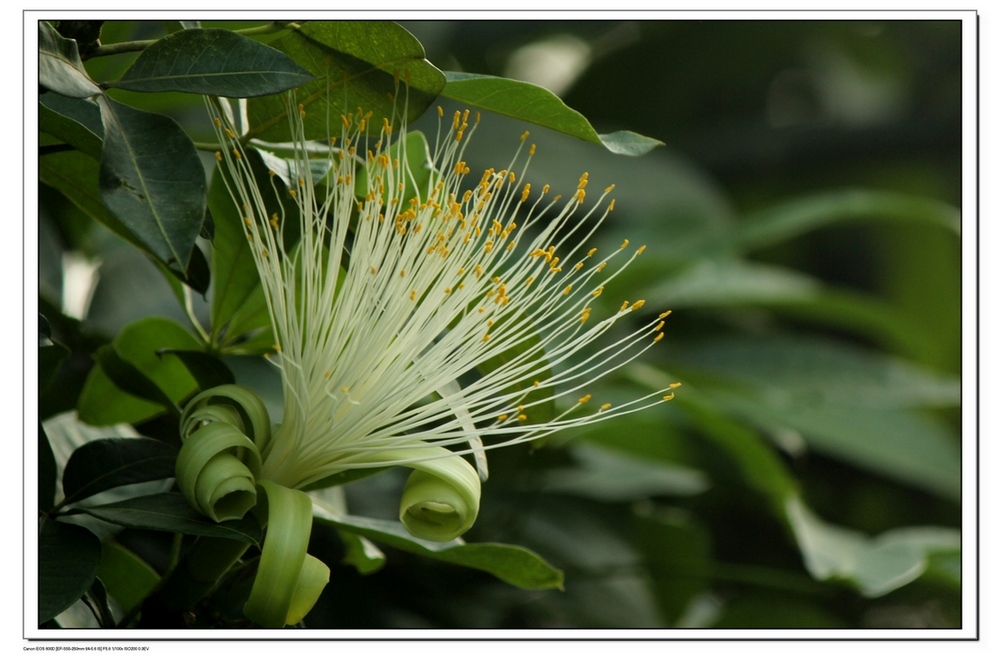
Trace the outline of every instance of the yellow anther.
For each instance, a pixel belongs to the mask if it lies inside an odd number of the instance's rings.
[[[535,380],[533,386],[536,387],[536,388],[541,386],[541,382],[539,380]]]
[[[627,247],[629,243],[629,239],[625,239],[620,246],[620,249],[623,249]]]
[[[550,189],[550,186],[547,184],[543,186],[542,195],[543,193],[543,195],[548,193]]]
[[[573,270],[575,271],[579,271],[584,266],[584,262],[578,262],[578,263],[574,265]]]
[[[526,140],[530,134],[530,132],[529,131],[525,131],[520,137],[520,141],[522,142],[526,141]]]
[[[604,288],[603,284],[596,289],[592,292],[592,296],[596,298],[597,297],[601,295],[604,289]]]
[[[637,310],[641,308],[645,303],[645,302],[646,301],[641,299],[632,304],[631,307],[632,310]]]
[[[344,387],[341,387],[341,391],[346,394],[349,393],[350,389],[350,388],[346,386],[342,386]]]
[[[246,226],[252,226],[252,223],[249,217],[243,217],[243,221]]]
[[[619,313],[623,312],[627,309],[629,305],[629,300],[624,300],[619,310]]]
[[[332,371],[327,370],[327,371],[324,372],[324,377],[329,378],[332,376]]]
[[[675,394],[671,392],[666,395],[662,396],[664,401],[669,401],[673,399]]]
[[[587,394],[577,400],[580,405],[585,404],[590,401],[591,397],[591,394]]]
[[[659,314],[658,318],[663,319],[670,315],[673,311],[669,310]]]
[[[452,292],[452,288],[450,287],[446,287],[444,290],[445,294],[451,294]]]
[[[597,248],[592,248],[588,251],[587,256],[587,257],[591,257],[597,252]]]
[[[660,321],[656,326],[653,331],[658,331],[662,330],[665,324],[665,321]]]
[[[281,348],[280,345],[276,344],[273,344],[272,347],[276,352],[281,352]]]
[[[614,199],[609,203],[608,210],[609,212],[613,210],[615,205],[615,201]]]
[[[239,160],[242,158],[240,153],[238,149],[233,149],[233,154],[236,159]]]
[[[669,386],[670,389],[675,389],[683,385],[682,384],[681,382],[674,382],[676,383],[671,383]]]
[[[497,417],[497,421],[499,422],[503,422],[504,421],[508,418],[508,414],[502,414]]]
[[[489,334],[485,334],[482,339],[483,342],[487,342],[491,339],[491,335]]]
[[[374,275],[377,273],[377,269],[374,265],[370,265],[370,272],[373,276]]]
[[[568,285],[564,289],[562,293],[564,296],[569,294],[571,292],[572,288],[572,284]]]
[[[400,277],[405,277],[406,275],[406,271],[405,269],[401,269],[400,272]]]
[[[220,151],[216,151],[215,154],[216,160],[220,162],[222,161],[223,157]]]
[[[609,403],[605,403],[600,406],[599,411],[603,412],[611,408],[613,404]]]
[[[646,245],[643,245],[639,247],[636,252],[637,255],[641,254],[645,251],[646,247]]]
[[[444,113],[443,107],[439,105],[437,108],[438,115],[439,117],[443,117]]]
[[[529,156],[534,156],[536,151],[536,146],[537,145],[533,144],[529,147]]]
[[[221,119],[217,117],[215,118],[214,119],[214,125],[217,127],[221,127],[222,125]]]
[[[409,298],[411,301],[415,301],[416,296],[417,292],[415,289],[412,289],[410,293]]]
[[[524,414],[519,414],[517,417],[517,418],[519,422],[523,422],[527,420],[527,416]]]
[[[654,339],[654,343],[662,340],[664,336],[664,332],[659,332]]]
[[[279,216],[277,212],[274,212],[269,222],[273,228],[277,229],[279,226]]]
[[[596,272],[600,272],[607,266],[607,262],[603,262],[596,267]]]
[[[609,193],[615,189],[615,184],[612,184],[604,190],[605,195],[606,194]]]
[[[534,281],[536,277],[532,275],[527,278],[524,283],[525,287],[529,287]]]
[[[226,127],[224,131],[227,137],[231,139],[236,139],[236,135],[235,134],[230,128]]]

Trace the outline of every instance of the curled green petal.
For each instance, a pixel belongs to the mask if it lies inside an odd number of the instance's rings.
[[[400,502],[400,520],[411,534],[418,538],[435,541],[449,541],[459,536],[472,526],[478,514],[481,491],[480,481],[476,470],[463,458],[439,447],[429,447],[415,452],[413,456],[426,457],[428,451],[439,450],[448,455],[432,460],[417,461],[409,465],[415,470],[408,479]]]
[[[278,628],[297,622],[312,608],[329,579],[329,570],[320,562],[306,553],[312,526],[312,502],[306,493],[265,480],[258,482],[262,500],[266,501],[267,530],[258,567],[258,572],[243,612],[249,618],[262,626]]]
[[[329,567],[314,556],[306,554],[296,588],[286,617],[285,624],[290,625],[296,624],[302,620],[314,606],[323,590],[329,581],[330,575]]]
[[[192,506],[216,522],[241,518],[256,502],[255,479],[259,473],[261,464],[260,456],[255,445],[236,427],[223,423],[212,423],[199,429],[186,439],[178,455],[176,467],[177,484]]]
[[[223,385],[200,392],[186,405],[181,420],[181,434],[183,445],[177,459],[176,474],[179,487],[193,507],[217,522],[240,518],[256,504],[256,479],[259,475],[262,462],[260,448],[270,442],[270,419],[263,402],[249,390],[235,385]]]
[[[271,427],[269,415],[263,401],[251,391],[238,385],[223,385],[203,391],[190,400],[185,408],[181,423],[182,437],[187,437],[205,422],[219,421],[234,424],[255,443],[259,450],[263,452],[270,440]],[[238,418],[239,424],[234,422]]]

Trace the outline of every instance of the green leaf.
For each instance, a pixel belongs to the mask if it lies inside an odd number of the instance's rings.
[[[897,193],[860,190],[848,190],[816,195],[783,203],[751,215],[734,231],[726,235],[717,246],[734,247],[744,250],[756,249],[784,242],[813,230],[838,223],[879,220],[927,223],[945,228],[959,236],[961,227],[961,215],[958,209],[936,200]]]
[[[205,214],[205,176],[203,167],[192,142],[174,120],[163,115],[141,111],[119,103],[107,97],[100,97],[100,101],[105,132],[99,180],[101,198],[109,210],[141,241],[145,248],[163,262],[186,272],[192,249],[200,231]]]
[[[141,558],[116,542],[110,541],[103,544],[101,561],[96,575],[101,581],[110,595],[125,611],[129,611],[143,602],[159,582],[159,575]]]
[[[96,578],[91,585],[84,597],[83,600],[97,620],[99,628],[111,628],[115,627],[115,619],[110,607],[108,600],[108,594],[100,578]]]
[[[216,357],[203,351],[191,350],[166,349],[159,351],[159,355],[171,355],[178,358],[196,381],[200,390],[204,390],[225,384],[235,384],[235,377],[226,364]]]
[[[226,186],[226,179],[230,175],[221,167],[217,167],[213,175],[208,196],[208,204],[216,229],[212,238],[213,256],[213,294],[211,304],[211,312],[213,343],[228,350],[238,346],[242,351],[269,350],[274,343],[269,314],[241,215]],[[247,156],[266,207],[277,211],[280,203],[268,180],[267,167],[262,164],[257,151],[248,151]],[[286,223],[298,223],[298,216],[292,203],[286,210]],[[280,192],[283,186],[280,181],[274,181]]]
[[[249,544],[258,544],[262,535],[262,531],[253,516],[249,515],[239,520],[216,523],[195,511],[187,502],[183,494],[175,491],[138,497],[114,503],[77,509],[70,512],[80,512],[108,522],[129,528],[202,536],[225,538]]]
[[[38,596],[38,624],[53,618],[78,600],[88,589],[94,581],[101,558],[101,544],[99,539],[87,529],[75,525],[46,520],[43,524],[39,533]]]
[[[172,91],[237,98],[252,97],[281,92],[312,80],[313,76],[278,50],[228,30],[220,29],[187,29],[168,35],[146,48],[118,81],[108,85],[139,92]]]
[[[95,362],[100,368],[100,372],[105,374],[118,389],[148,401],[158,404],[169,411],[180,413],[173,402],[154,381],[147,377],[143,372],[121,356],[112,345],[101,346],[94,356]],[[97,373],[96,368],[92,373]]]
[[[384,554],[368,539],[351,532],[338,528],[338,533],[345,546],[346,551],[344,561],[357,569],[360,574],[365,575],[377,572],[384,566],[386,560]]]
[[[55,457],[49,440],[43,426],[39,422],[38,433],[38,510],[50,510],[54,504],[57,470]]]
[[[69,97],[86,98],[101,93],[101,90],[95,82],[89,78],[80,58],[76,41],[63,38],[47,21],[39,21],[39,83],[44,87]]]
[[[626,130],[600,136],[583,115],[565,105],[557,96],[546,89],[530,83],[504,78],[466,73],[446,72],[447,82],[441,95],[461,103],[531,123],[593,143],[602,145],[615,154],[641,156],[664,143]]]
[[[57,138],[95,159],[99,159],[102,147],[103,127],[100,116],[100,110],[97,104],[89,100],[70,98],[53,92],[40,97],[39,112],[39,130]]]
[[[696,263],[689,268],[669,278],[665,278],[643,290],[638,296],[665,308],[717,307],[750,305],[783,302],[794,302],[814,299],[821,289],[820,282],[806,275],[784,267],[735,260],[713,261],[703,260]]]
[[[417,539],[410,535],[400,523],[346,515],[332,515],[314,507],[317,521],[329,524],[340,530],[345,530],[368,538],[374,541],[424,557],[487,572],[514,586],[527,589],[538,589],[563,588],[563,573],[549,564],[535,553],[522,547],[495,543],[466,544],[460,540],[445,542],[434,542]]]
[[[180,360],[160,357],[158,352],[165,349],[188,350],[200,350],[200,344],[187,330],[172,320],[153,317],[137,321],[125,327],[111,346],[119,359],[107,358],[119,367],[121,361],[134,367],[123,373],[128,367],[123,367],[118,374],[140,387],[142,394],[164,402],[152,403],[118,387],[100,363],[91,370],[80,396],[78,407],[81,420],[92,425],[112,425],[118,423],[134,423],[150,418],[181,401],[196,389],[197,383]],[[162,391],[167,400],[160,399],[155,390]],[[145,382],[140,383],[136,371]]]
[[[65,496],[64,503],[71,503],[117,486],[169,478],[173,477],[177,453],[176,448],[158,440],[142,438],[117,438],[92,441],[75,450],[68,460],[62,479]]]
[[[366,112],[371,111],[376,120],[371,123],[374,130],[380,130],[382,117],[391,118],[398,113],[396,96],[405,94],[408,120],[416,120],[434,100],[445,84],[444,75],[426,60],[423,47],[415,37],[396,23],[380,21],[320,21],[306,24],[271,43],[315,76],[316,80],[299,88],[296,100],[306,108],[305,129],[307,138],[326,141],[330,136],[330,121],[338,122],[345,107],[351,112],[360,107]],[[284,97],[251,99],[249,103],[250,136],[274,142],[290,141]]]
[[[770,505],[771,511],[778,519],[784,519],[786,499],[798,494],[798,486],[782,462],[767,443],[755,432],[720,413],[713,401],[698,385],[685,380],[684,385],[678,392],[670,405],[681,408],[693,425],[718,446],[732,459],[744,482],[765,497]],[[664,389],[678,380],[675,373],[667,373],[644,363],[632,363],[627,368],[627,375],[638,383],[655,389]]]
[[[948,426],[915,408],[959,405],[960,387],[957,379],[932,373],[903,361],[830,341],[789,337],[719,339],[698,347],[681,348],[671,359],[672,367],[713,401],[714,407],[738,416],[777,436],[791,432],[799,435],[811,449],[942,496],[956,500],[960,493],[960,453],[957,438]]]
[[[178,263],[165,264],[154,254],[150,253],[147,244],[138,237],[105,206],[100,193],[99,180],[99,163],[81,151],[44,154],[39,160],[39,180],[46,185],[54,188],[88,216],[99,222],[140,250],[150,255],[171,276],[171,281],[181,281],[203,295],[207,291],[210,277],[207,261],[197,245],[193,246],[186,272],[180,272]]]
[[[600,501],[615,502],[635,501],[656,496],[692,496],[703,492],[709,488],[708,480],[703,473],[687,467],[629,456],[622,452],[604,449],[595,444],[577,444],[569,449],[575,463],[574,467],[552,469],[545,472],[543,490],[571,494]]]
[[[644,506],[636,508],[636,525],[637,545],[641,553],[644,565],[652,577],[650,583],[660,610],[668,625],[673,625],[688,607],[693,598],[708,588],[711,565],[710,541],[707,531],[683,511]]]
[[[795,497],[788,501],[788,518],[794,531],[807,567],[814,577],[821,580],[839,579],[848,581],[866,597],[879,597],[913,581],[927,569],[931,554],[959,550],[961,542],[961,534],[957,529],[920,527],[894,529],[871,539],[858,532],[829,524],[818,518]]]

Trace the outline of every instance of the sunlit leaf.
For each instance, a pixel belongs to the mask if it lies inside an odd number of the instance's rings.
[[[318,78],[298,89],[297,100],[306,110],[304,125],[307,138],[326,141],[343,112],[355,112],[357,108],[373,113],[372,130],[380,130],[383,117],[392,118],[406,106],[409,121],[418,118],[434,100],[445,84],[444,75],[426,60],[423,47],[410,33],[395,23],[380,21],[324,21],[305,24],[271,43]],[[249,106],[250,136],[281,143],[290,139],[285,101],[283,97],[251,99]]]
[[[137,321],[124,328],[111,347],[119,359],[134,368],[149,384],[139,383],[140,391],[130,392],[119,387],[100,366],[94,368],[89,375],[79,400],[78,409],[82,420],[93,425],[110,425],[118,423],[135,423],[152,417],[177,403],[195,390],[197,383],[182,362],[172,357],[158,355],[162,349],[199,350],[201,345],[189,332],[174,321],[153,317]],[[125,372],[126,382],[138,380]],[[162,402],[149,402],[149,398]],[[143,401],[141,394],[148,397]]]
[[[102,548],[102,555],[97,575],[110,595],[125,611],[129,611],[140,604],[153,590],[159,582],[159,576],[143,559],[116,542],[105,542]]]
[[[600,136],[583,115],[565,105],[556,95],[544,88],[530,83],[500,77],[454,72],[446,72],[447,83],[440,95],[465,104],[545,127],[590,142],[602,145],[615,154],[636,156],[643,155],[658,146],[662,146],[662,142],[630,131],[621,131]]]

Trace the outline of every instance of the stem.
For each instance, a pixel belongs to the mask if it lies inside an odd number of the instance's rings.
[[[99,46],[90,51],[84,59],[133,52],[141,51],[160,40],[158,39],[127,41]],[[246,36],[275,33],[284,29],[296,29],[300,26],[295,22],[273,21],[264,25],[236,30],[232,32]]]

